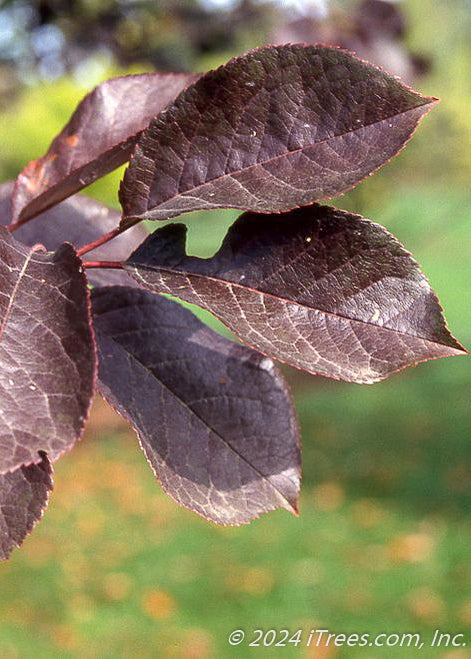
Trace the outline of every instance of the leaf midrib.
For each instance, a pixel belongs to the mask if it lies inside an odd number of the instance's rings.
[[[123,217],[123,221],[135,217],[147,218],[152,219],[152,217],[147,214],[157,210],[165,204],[181,197],[190,196],[196,191],[221,179],[228,177],[233,177],[239,174],[247,172],[256,167],[263,167],[280,159],[289,157],[326,143],[356,132],[360,130],[366,129],[394,118],[435,103],[435,99],[424,96],[424,102],[418,104],[401,112],[386,116],[371,123],[349,129],[336,135],[333,135],[308,145],[278,155],[273,157],[253,164],[247,167],[230,172],[226,172],[189,189],[185,191],[178,191],[172,196],[159,202],[150,208],[148,206],[145,211],[137,215],[130,214]],[[155,170],[152,178],[155,180]]]
[[[0,343],[1,343],[6,325],[12,314],[16,296],[17,296],[21,282],[31,261],[34,254],[35,253],[44,249],[42,245],[34,245],[26,257],[17,280],[14,285],[7,307],[4,317],[0,325]],[[10,248],[13,245],[6,243]]]
[[[175,270],[163,267],[154,267],[147,265],[143,266],[139,265],[141,269],[157,272],[161,271],[173,275],[180,275],[190,279],[190,277],[195,277],[199,279],[206,279],[216,283],[230,286],[234,286],[239,289],[246,290],[272,298],[285,304],[297,305],[304,308],[329,316],[360,324],[369,326],[392,333],[396,335],[406,336],[424,341],[436,345],[440,345],[458,351],[461,355],[462,351],[458,347],[438,342],[429,338],[383,326],[367,321],[355,318],[351,318],[345,315],[336,312],[328,311],[308,305],[258,289],[232,281],[198,273],[189,273],[185,271]],[[143,279],[135,265],[131,267],[136,269],[136,273],[142,281]],[[178,291],[169,293],[178,297]]]
[[[110,340],[128,355],[141,367],[147,372],[151,372],[153,376],[162,387],[185,408],[199,420],[209,430],[231,451],[236,455],[270,486],[288,505],[291,510],[293,510],[293,506],[283,493],[273,484],[269,478],[259,471],[259,469],[253,465],[238,451],[218,432],[206,421],[187,403],[157,376],[154,372],[132,353],[128,351],[125,347],[111,336],[102,332],[103,335]],[[99,329],[95,328],[96,333],[100,333]]]

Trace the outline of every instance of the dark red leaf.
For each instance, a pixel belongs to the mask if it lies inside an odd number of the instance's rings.
[[[66,240],[78,248],[95,240],[118,226],[121,214],[84,195],[75,195],[35,217],[34,222],[29,222],[15,231],[15,238],[29,246],[40,242],[49,250],[54,250]],[[138,225],[121,234],[111,241],[87,254],[87,261],[122,261],[149,235],[143,225]],[[93,285],[124,285],[135,286],[136,282],[123,271],[116,270],[92,269],[87,271],[87,278]],[[0,225],[7,225],[11,219],[11,196],[13,189],[13,181],[0,185]]]
[[[7,559],[15,547],[19,546],[31,531],[36,522],[40,519],[47,504],[49,493],[52,489],[53,484],[52,477],[52,467],[46,455],[42,454],[40,463],[21,467],[10,473],[0,474],[0,559]]]
[[[133,424],[146,455],[164,490],[180,504],[217,523],[234,524],[246,523],[261,513],[280,507],[296,512],[300,477],[300,448],[294,412],[283,380],[270,359],[221,337],[205,326],[188,311],[173,302],[137,289],[112,287],[94,289],[92,299],[99,357],[99,389],[111,405]]]
[[[93,394],[96,362],[86,279],[74,250],[69,244],[64,244],[54,253],[41,252],[39,246],[29,248],[15,240],[4,228],[0,226],[0,473],[15,470],[20,466],[41,461],[40,451],[46,452],[52,462],[72,446],[82,432]]]
[[[127,161],[139,135],[153,117],[164,108],[189,84],[199,77],[195,74],[169,74],[151,73],[114,78],[99,85],[80,102],[70,120],[59,135],[54,139],[45,156],[29,163],[18,177],[13,199],[13,221],[24,221],[36,215],[83,188]]]
[[[230,207],[262,212],[284,211],[344,192],[392,157],[407,141],[421,117],[431,108],[436,99],[423,97],[401,84],[397,79],[341,50],[327,47],[290,45],[264,48],[232,60],[226,65],[203,76],[152,122],[140,138],[120,188],[120,198],[124,211],[124,226],[136,219],[167,219],[191,210]]]
[[[185,256],[185,225],[170,225],[154,233],[128,260],[128,271],[144,286],[155,292],[171,294],[209,310],[219,318],[245,342],[262,352],[296,367],[337,379],[363,383],[375,382],[402,368],[427,359],[462,354],[463,349],[448,332],[436,296],[416,263],[397,240],[382,227],[355,215],[324,206],[315,205],[283,215],[270,216],[251,214],[242,215],[229,231],[219,252],[209,260]]]

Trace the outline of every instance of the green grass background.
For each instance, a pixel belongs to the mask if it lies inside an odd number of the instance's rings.
[[[279,510],[241,528],[216,528],[177,506],[160,491],[132,433],[98,401],[85,439],[56,465],[55,488],[44,519],[9,562],[0,565],[0,657],[235,657],[256,656],[365,658],[423,656],[465,659],[469,648],[430,649],[427,645],[435,630],[466,634],[471,648],[470,542],[469,511],[470,483],[471,372],[469,358],[459,358],[425,363],[373,386],[348,385],[283,369],[294,390],[304,445],[304,476],[299,519]],[[441,103],[424,121],[411,143],[396,159],[335,204],[361,213],[390,229],[417,258],[440,298],[452,331],[465,346],[471,347],[470,245],[471,105],[471,5],[457,0],[447,4],[416,0],[404,3],[412,22],[411,45],[433,55],[434,71],[416,85],[422,92],[441,96]],[[0,124],[0,178],[9,179],[32,158],[40,156],[86,90],[70,78],[26,90],[17,104],[2,114]],[[267,648],[229,647],[226,637],[235,628],[252,629],[327,629],[339,633],[423,633],[424,649],[304,647]],[[188,215],[190,251],[207,256],[216,249],[237,212]],[[86,191],[107,203],[117,205],[116,188],[122,172],[115,172]],[[117,73],[107,69],[101,78]]]

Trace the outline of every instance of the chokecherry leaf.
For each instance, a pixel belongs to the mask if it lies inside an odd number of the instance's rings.
[[[248,213],[241,216],[230,229],[218,253],[208,260],[185,255],[185,225],[169,225],[155,232],[130,256],[126,267],[141,285],[159,293],[168,293],[206,309],[219,318],[245,342],[265,354],[312,373],[359,383],[371,383],[382,379],[396,371],[424,360],[461,354],[465,351],[447,330],[438,301],[428,282],[411,256],[395,238],[382,227],[356,215],[318,204],[282,215],[267,216]]]
[[[15,237],[26,245],[31,246],[40,242],[49,250],[54,250],[66,240],[78,248],[95,240],[118,226],[120,217],[118,212],[84,195],[77,194],[42,213],[31,222],[25,224],[15,231]],[[87,261],[122,261],[149,235],[143,225],[137,225],[96,249],[87,253]],[[135,286],[136,282],[122,270],[100,269],[87,270],[87,278],[93,285],[122,285]],[[11,197],[15,183],[10,181],[0,185],[0,225],[7,225],[11,220]]]
[[[353,186],[397,153],[409,138],[423,115],[432,107],[436,99],[422,96],[402,84],[399,80],[339,49],[319,46],[286,45],[262,48],[234,59],[217,70],[207,73],[187,89],[144,130],[138,142],[120,188],[120,199],[124,210],[123,227],[141,219],[167,219],[192,210],[230,207],[262,212],[281,212],[339,194]]]
[[[99,389],[109,403],[133,425],[146,456],[166,492],[182,505],[217,523],[226,524],[246,523],[261,513],[280,507],[296,512],[300,477],[300,450],[297,426],[292,405],[283,380],[270,359],[220,336],[201,323],[193,314],[176,303],[142,290],[122,287],[94,288],[92,302],[99,358]]]
[[[52,206],[123,164],[128,160],[141,131],[148,125],[149,121],[177,97],[184,88],[198,78],[198,74],[172,74],[150,73],[113,78],[99,85],[80,102],[68,123],[54,140],[44,156],[29,163],[18,177],[13,198],[13,220],[23,222]]]
[[[47,253],[41,245],[27,247],[13,238],[6,229],[0,226],[0,473],[14,470],[23,465],[40,462],[42,450],[53,461],[70,448],[81,435],[92,399],[96,367],[96,358],[86,278],[72,245],[65,243],[54,253]]]
[[[19,467],[11,473],[0,474],[0,559],[7,559],[13,550],[21,544],[24,539],[31,531],[36,522],[41,518],[48,501],[49,494],[53,487],[52,474],[52,467],[46,455],[42,454],[40,463]]]

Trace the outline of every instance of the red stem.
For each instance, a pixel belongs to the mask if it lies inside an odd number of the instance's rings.
[[[84,268],[97,268],[118,269],[124,269],[124,265],[122,262],[114,261],[84,261],[82,264]]]
[[[123,229],[118,228],[114,229],[106,234],[103,235],[99,238],[83,246],[77,250],[77,255],[81,257],[82,256],[92,250],[102,245],[111,240],[121,233]]]
[[[16,221],[16,222],[10,224],[6,226],[7,231],[8,231],[11,233],[18,229],[25,222],[20,221]]]

